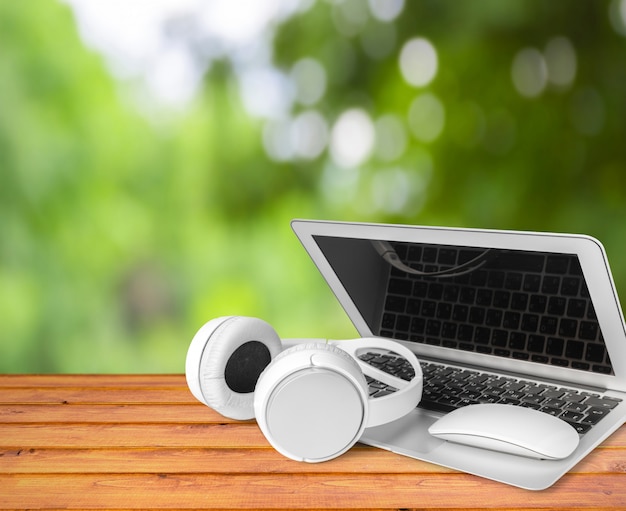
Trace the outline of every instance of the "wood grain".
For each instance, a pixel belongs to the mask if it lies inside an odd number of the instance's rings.
[[[538,493],[522,490],[359,444],[340,458],[321,464],[305,464],[288,460],[272,450],[253,420],[240,422],[227,419],[195,401],[181,375],[0,375],[0,509],[309,509],[626,509],[626,427],[621,428],[550,489]]]
[[[396,508],[416,507],[433,509],[454,506],[469,509],[531,507],[594,509],[601,507],[622,509],[626,501],[626,485],[623,477],[610,474],[598,475],[587,481],[578,476],[570,476],[544,492],[530,492],[512,487],[504,492],[501,484],[462,474],[378,474],[365,476],[358,474],[227,474],[180,474],[158,473],[150,474],[90,474],[0,475],[0,487],[3,493],[3,505],[11,508],[26,507],[30,508],[61,507],[87,508],[104,507],[116,509],[139,508],[167,509],[196,508],[249,508],[256,509],[281,507],[290,509],[315,508]]]

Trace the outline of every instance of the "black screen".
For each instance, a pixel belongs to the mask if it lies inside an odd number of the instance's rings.
[[[374,335],[495,356],[605,374],[614,374],[601,331],[577,255],[530,251],[383,241],[316,236],[315,240]]]

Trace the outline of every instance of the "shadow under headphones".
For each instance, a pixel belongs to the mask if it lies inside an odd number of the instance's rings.
[[[346,451],[359,440],[365,428],[388,423],[405,415],[417,406],[422,396],[422,373],[418,360],[409,349],[394,341],[378,338],[367,338],[342,341],[308,340],[292,340],[293,346],[285,350],[279,336],[269,324],[257,318],[230,316],[213,319],[201,327],[192,340],[186,357],[186,377],[189,388],[195,397],[224,416],[240,420],[256,418],[259,427],[271,445],[284,456],[298,461],[319,462],[333,459]],[[410,382],[390,375],[358,359],[360,353],[378,350],[394,352],[408,360],[416,373]],[[396,387],[398,391],[382,397],[370,397],[364,373],[373,378]]]

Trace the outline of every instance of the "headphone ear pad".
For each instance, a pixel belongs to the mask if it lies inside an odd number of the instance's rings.
[[[281,341],[274,329],[267,323],[257,318],[243,317],[225,317],[210,321],[201,328],[192,341],[187,355],[186,374],[189,387],[196,398],[226,417],[241,420],[254,419],[254,392],[258,378],[265,368],[282,350]]]
[[[356,361],[340,348],[324,344],[305,344],[293,347],[283,352],[268,366],[259,379],[255,394],[254,405],[258,424],[270,444],[284,456],[298,461],[319,462],[335,458],[350,448],[360,437],[367,423],[368,409],[368,392],[365,378]]]

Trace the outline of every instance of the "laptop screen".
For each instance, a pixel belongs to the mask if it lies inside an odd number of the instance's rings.
[[[314,235],[314,240],[374,335],[412,342],[606,375],[614,372],[577,255],[544,252],[363,239]]]

